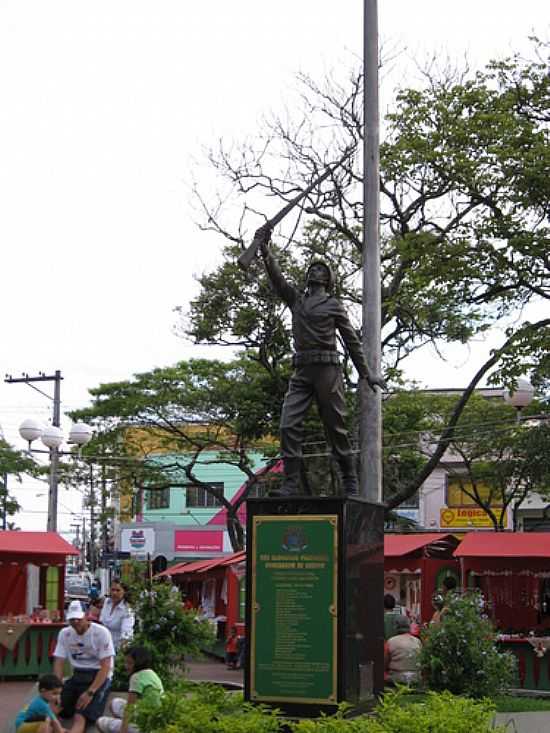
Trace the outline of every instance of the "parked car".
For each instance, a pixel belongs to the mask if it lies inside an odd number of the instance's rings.
[[[86,583],[79,579],[76,581],[68,578],[65,588],[65,609],[72,600],[79,600],[85,609],[87,607],[89,600],[89,594],[90,586]]]

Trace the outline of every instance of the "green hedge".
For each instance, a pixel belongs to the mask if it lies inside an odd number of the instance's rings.
[[[475,700],[454,696],[450,693],[428,693],[424,701],[403,705],[405,692],[401,689],[385,695],[373,714],[347,719],[345,705],[337,715],[293,722],[284,719],[275,711],[243,702],[242,695],[227,692],[215,685],[183,683],[165,695],[162,701],[156,705],[145,701],[138,703],[131,717],[141,730],[150,733],[253,733],[281,733],[284,729],[296,733],[428,733],[504,733],[505,727],[493,728],[494,706],[489,700]]]

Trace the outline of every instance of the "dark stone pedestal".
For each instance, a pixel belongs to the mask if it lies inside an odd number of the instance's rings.
[[[247,503],[247,615],[248,656],[245,677],[245,700],[277,706],[287,715],[305,717],[334,712],[340,702],[347,701],[357,710],[369,707],[383,687],[383,508],[356,498],[325,497],[315,498],[283,498],[250,499]]]

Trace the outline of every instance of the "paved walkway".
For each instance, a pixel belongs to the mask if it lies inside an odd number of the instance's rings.
[[[21,708],[36,692],[35,683],[31,681],[0,681],[0,733],[13,733],[13,720],[16,714]],[[223,663],[212,660],[188,663],[188,675],[190,679],[197,681],[209,681],[227,684],[236,687],[243,684],[243,670],[227,670]],[[508,733],[550,733],[550,712],[534,712],[532,713],[510,713],[497,715],[497,722],[501,724],[509,722]],[[87,733],[96,733],[96,727],[89,729]],[[71,727],[67,721],[63,721],[67,728]]]
[[[26,681],[0,681],[0,733],[11,733],[12,728],[9,725],[21,708],[32,695],[34,688],[34,682]]]
[[[548,733],[550,730],[550,712],[532,712],[528,713],[507,713],[497,714],[497,723],[501,724],[508,724],[507,733]]]
[[[19,711],[36,693],[35,681],[29,680],[21,681],[0,681],[0,733],[14,733],[13,720]],[[187,663],[189,679],[197,681],[209,681],[223,683],[237,687],[243,684],[243,670],[227,670],[224,663],[212,660],[198,662],[191,662]],[[70,730],[70,721],[62,721],[66,728]],[[96,727],[89,729],[87,733],[96,733]]]

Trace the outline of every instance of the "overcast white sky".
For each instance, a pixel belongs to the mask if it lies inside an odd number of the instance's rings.
[[[3,374],[63,371],[62,401],[64,410],[86,403],[88,387],[208,352],[185,343],[172,334],[173,306],[187,303],[197,289],[192,277],[217,263],[219,242],[213,235],[197,233],[188,199],[193,155],[220,137],[240,139],[252,134],[263,112],[280,108],[298,70],[319,74],[362,54],[362,0],[283,0],[273,3],[251,0],[185,2],[178,0],[0,0],[0,239],[3,253],[0,286],[0,424],[8,441],[21,446],[16,427],[26,416],[49,417],[51,404],[24,385],[5,385]],[[397,62],[396,79],[412,70],[412,59],[434,51],[460,57],[467,53],[472,66],[525,47],[532,31],[548,39],[548,10],[542,0],[463,0],[459,3],[430,0],[379,0],[381,41],[387,47],[408,49]],[[46,500],[29,481],[16,493],[27,512],[17,520],[22,529],[45,529]],[[428,386],[444,386],[462,381],[460,369],[423,369],[413,376],[434,375]],[[61,501],[74,511],[79,502],[62,494]],[[59,514],[61,528],[67,529],[71,515]],[[469,356],[461,352],[455,361],[463,368]],[[384,88],[383,100],[391,99],[391,88]]]

